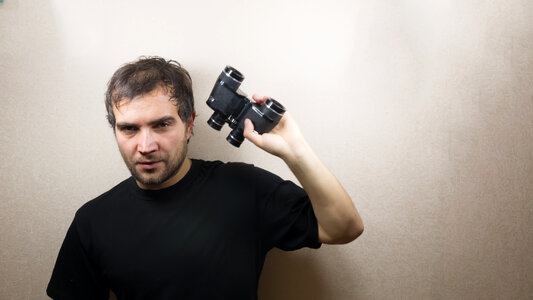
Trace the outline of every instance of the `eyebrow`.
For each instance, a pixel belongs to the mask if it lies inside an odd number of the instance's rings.
[[[156,125],[161,123],[168,122],[172,124],[176,122],[176,119],[174,117],[170,116],[166,116],[149,122],[150,125]]]
[[[170,122],[172,124],[176,122],[176,120],[174,117],[170,116],[164,116],[166,117],[162,117],[155,120],[150,121],[148,124],[151,126],[166,122]],[[131,126],[133,127],[137,127],[138,125],[134,123],[122,122],[117,122],[116,125],[119,128],[127,127]]]

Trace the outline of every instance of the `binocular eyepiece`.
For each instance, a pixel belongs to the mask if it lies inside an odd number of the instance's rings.
[[[206,103],[214,112],[207,122],[213,129],[220,130],[226,122],[232,129],[226,140],[236,147],[240,146],[244,140],[244,120],[250,119],[254,125],[254,130],[260,134],[266,133],[272,130],[279,122],[286,110],[283,105],[271,98],[268,98],[263,105],[259,105],[249,99],[239,88],[245,77],[239,71],[230,66],[226,66],[218,78]]]

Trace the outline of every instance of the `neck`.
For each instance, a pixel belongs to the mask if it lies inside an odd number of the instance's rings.
[[[181,180],[187,174],[191,167],[192,163],[189,157],[185,157],[184,161],[183,162],[178,171],[178,172],[166,181],[156,186],[150,185],[145,185],[138,181],[136,181],[138,186],[143,189],[148,190],[156,190],[166,188],[171,186],[175,184]]]

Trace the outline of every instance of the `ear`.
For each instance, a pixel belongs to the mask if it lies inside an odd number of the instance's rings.
[[[196,113],[194,111],[189,119],[188,118],[187,125],[187,139],[191,139],[190,138],[192,134],[193,127],[195,118],[196,117]]]

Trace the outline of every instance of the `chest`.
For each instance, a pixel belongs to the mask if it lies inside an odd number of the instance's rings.
[[[262,260],[256,226],[257,218],[253,195],[237,195],[230,191],[222,191],[205,190],[176,197],[160,203],[149,203],[139,204],[138,199],[135,206],[125,206],[112,218],[104,218],[96,223],[96,241],[98,251],[95,256],[106,276],[115,289],[123,288],[129,290],[141,285],[143,289],[169,287],[198,291],[207,284],[225,286],[242,284],[241,280],[249,280],[258,277],[262,264]]]

